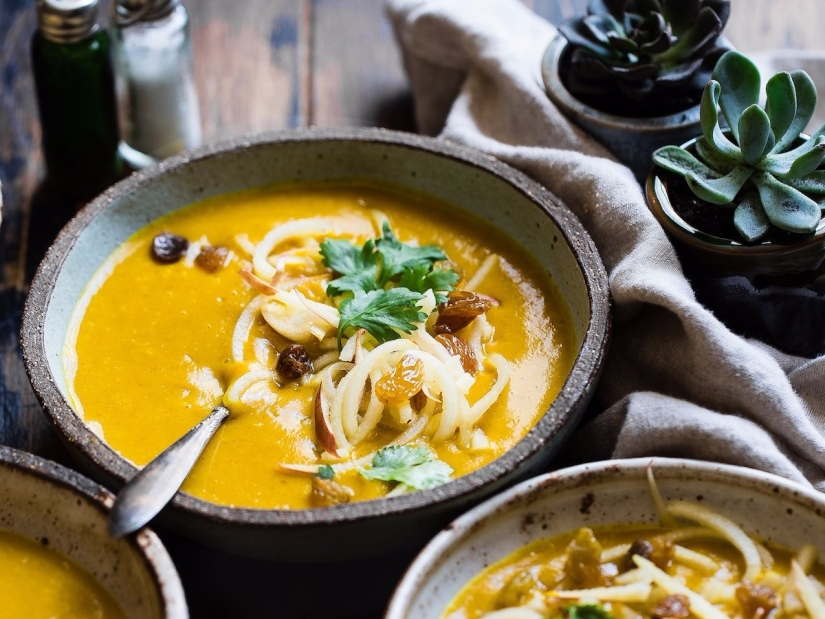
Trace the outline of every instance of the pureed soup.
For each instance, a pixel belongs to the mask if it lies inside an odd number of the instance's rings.
[[[0,619],[43,619],[57,617],[64,619],[126,619],[126,615],[114,599],[91,574],[68,558],[42,544],[8,531],[0,530],[0,593]]]
[[[371,183],[280,186],[219,196],[169,214],[136,233],[111,256],[94,277],[76,309],[65,347],[64,365],[72,403],[88,425],[125,458],[144,466],[222,402],[232,411],[184,484],[183,490],[212,502],[240,507],[297,509],[330,505],[429,488],[482,467],[513,447],[537,422],[559,392],[577,353],[574,329],[567,305],[544,269],[519,246],[486,223],[460,214],[435,199]]]
[[[678,500],[665,504],[649,472],[652,497],[660,517],[659,525],[621,525],[580,529],[530,543],[487,568],[466,584],[443,613],[441,619],[543,619],[561,617],[572,619],[628,619],[655,618],[744,619],[825,618],[824,582],[825,570],[817,561],[817,549],[809,544],[795,551],[766,544],[752,537],[733,521],[702,504]]]

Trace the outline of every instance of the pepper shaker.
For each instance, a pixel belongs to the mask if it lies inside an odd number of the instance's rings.
[[[193,64],[188,11],[178,0],[112,0],[113,43],[117,76],[118,94],[121,100],[121,122],[124,132],[121,152],[131,165],[140,168],[185,149],[197,146],[201,143],[201,130],[196,90],[194,85]]]
[[[118,130],[114,80],[111,61],[109,38],[98,22],[98,0],[37,0],[38,29],[33,36],[31,47],[34,79],[42,130],[42,144],[48,180],[62,193],[68,196],[85,199],[98,193],[122,175],[123,163],[118,154]]]

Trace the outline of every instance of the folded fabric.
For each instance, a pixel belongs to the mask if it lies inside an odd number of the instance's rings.
[[[576,214],[593,237],[609,274],[614,307],[614,337],[592,408],[598,413],[577,431],[567,454],[590,460],[654,455],[698,458],[758,468],[825,490],[825,357],[813,360],[791,357],[762,344],[735,335],[698,302],[667,237],[648,210],[641,191],[629,170],[616,163],[605,149],[565,118],[546,97],[539,70],[541,56],[556,30],[516,0],[389,0],[388,6],[413,90],[417,123],[422,132],[480,149],[522,170],[546,186]]]

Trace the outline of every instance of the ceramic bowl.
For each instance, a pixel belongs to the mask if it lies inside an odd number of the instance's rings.
[[[563,59],[568,46],[566,39],[558,34],[546,50],[541,63],[541,70],[546,92],[554,104],[567,116],[600,142],[616,156],[618,160],[630,168],[639,182],[643,183],[650,167],[652,153],[662,146],[682,143],[700,133],[699,104],[685,111],[660,117],[638,118],[620,116],[600,111],[576,99],[565,86],[559,72],[559,64]]]
[[[191,538],[234,553],[293,561],[349,559],[419,546],[455,515],[505,486],[541,470],[573,430],[590,397],[603,360],[609,327],[609,298],[607,277],[592,241],[573,214],[540,185],[488,155],[439,140],[375,129],[345,129],[337,130],[303,130],[238,139],[177,156],[125,179],[90,204],[62,231],[44,259],[33,282],[23,316],[22,343],[29,378],[51,420],[85,471],[115,489],[136,473],[136,469],[89,430],[67,401],[61,354],[70,314],[88,280],[110,253],[132,233],[165,213],[210,196],[285,181],[323,181],[352,178],[386,181],[443,199],[492,223],[536,256],[554,279],[569,304],[577,337],[578,354],[573,368],[556,400],[535,428],[509,452],[486,467],[435,489],[387,499],[299,511],[242,509],[216,505],[179,492],[161,516],[161,523]]]
[[[174,565],[161,542],[153,532],[145,528],[126,538],[114,540],[107,534],[107,517],[114,498],[108,491],[84,477],[55,463],[0,445],[0,528],[40,542],[69,557],[93,575],[115,599],[131,619],[187,619],[188,613],[184,593]]]
[[[574,530],[578,527],[636,523],[653,524],[658,521],[650,496],[646,474],[648,466],[652,466],[657,483],[666,501],[679,499],[697,501],[730,518],[751,534],[789,548],[798,548],[807,542],[816,545],[822,557],[825,546],[825,496],[780,477],[747,468],[682,459],[645,458],[601,462],[565,469],[527,481],[478,506],[449,525],[430,542],[410,567],[393,595],[384,619],[437,619],[460,589],[479,572],[530,542]]]

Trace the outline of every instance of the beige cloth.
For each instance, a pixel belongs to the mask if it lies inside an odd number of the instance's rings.
[[[631,173],[581,130],[570,123],[546,97],[539,70],[541,55],[556,31],[516,0],[389,0],[388,6],[413,90],[417,122],[421,132],[478,148],[526,172],[556,194],[576,214],[593,237],[609,274],[614,306],[614,337],[593,405],[601,413],[576,433],[569,451],[589,460],[657,455],[697,458],[754,467],[825,489],[825,357],[813,361],[791,357],[734,335],[697,302],[668,239],[647,209],[641,190]]]

